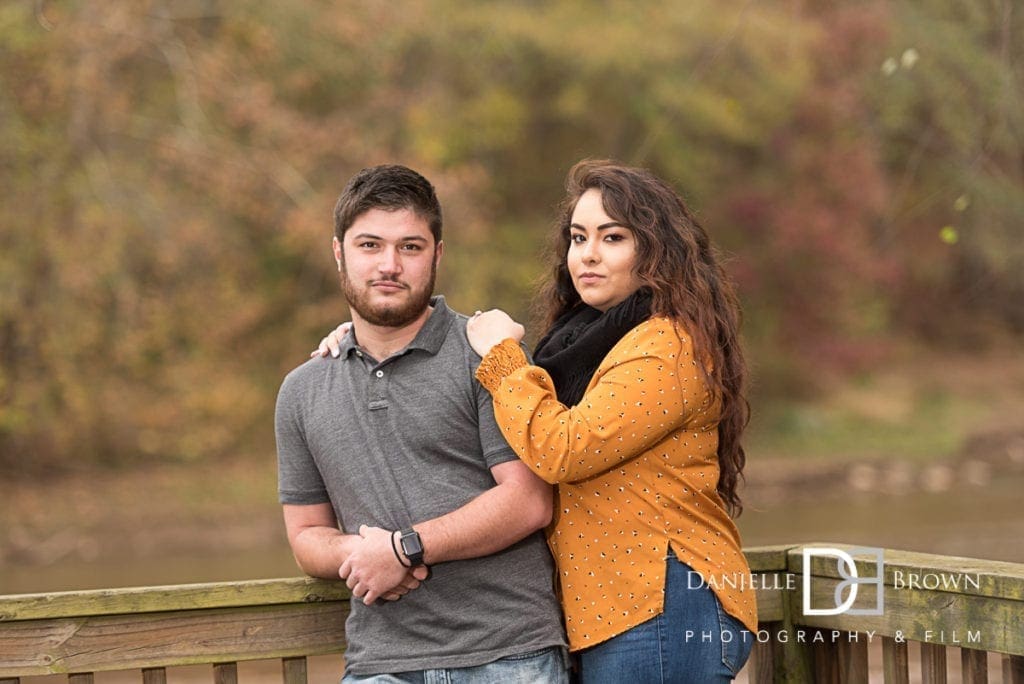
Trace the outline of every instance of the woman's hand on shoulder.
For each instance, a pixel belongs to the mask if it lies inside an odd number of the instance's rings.
[[[482,313],[478,311],[470,318],[467,324],[467,336],[471,346],[482,357],[486,355],[492,347],[509,338],[519,342],[524,338],[525,328],[500,309],[493,309]]]
[[[347,334],[352,327],[352,323],[347,321],[342,323],[334,330],[321,340],[318,348],[310,353],[310,358],[331,356],[335,358],[339,357],[340,353],[340,345],[341,341]]]

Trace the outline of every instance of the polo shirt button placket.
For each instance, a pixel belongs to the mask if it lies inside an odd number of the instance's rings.
[[[370,410],[382,409],[386,409],[388,404],[386,394],[386,385],[387,381],[383,370],[379,368],[371,372],[375,379],[370,382]]]

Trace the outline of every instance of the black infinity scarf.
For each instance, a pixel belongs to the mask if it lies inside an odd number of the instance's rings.
[[[605,312],[581,303],[561,316],[539,342],[534,352],[534,362],[549,373],[554,383],[558,400],[565,405],[571,407],[579,403],[594,373],[607,354],[626,333],[651,316],[651,292],[642,287],[625,300]]]

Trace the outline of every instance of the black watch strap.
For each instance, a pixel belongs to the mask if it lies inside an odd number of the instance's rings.
[[[411,529],[401,530],[399,539],[403,553],[408,559],[412,566],[418,566],[423,564],[423,558],[424,552],[421,539],[419,533]]]

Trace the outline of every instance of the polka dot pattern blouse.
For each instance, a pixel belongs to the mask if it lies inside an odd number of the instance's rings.
[[[494,347],[483,360],[476,375],[493,396],[496,417],[503,434],[524,463],[548,483],[557,483],[554,520],[548,530],[548,541],[556,561],[571,650],[579,650],[611,638],[663,612],[665,562],[669,550],[701,574],[716,593],[726,611],[754,632],[757,626],[755,593],[744,580],[750,573],[735,526],[716,491],[718,479],[717,446],[718,406],[709,400],[707,384],[693,356],[690,338],[668,318],[653,317],[627,333],[602,361],[578,406],[567,408],[559,402],[547,371],[529,364],[520,347],[509,339]]]

